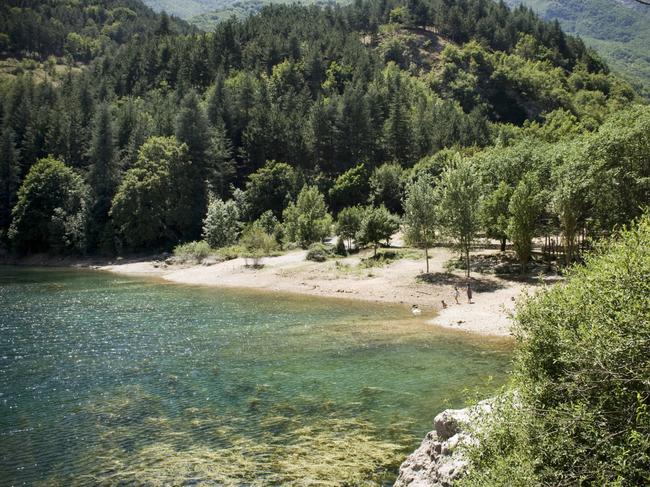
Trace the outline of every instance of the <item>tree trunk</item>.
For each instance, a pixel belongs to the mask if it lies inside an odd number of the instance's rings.
[[[470,263],[469,248],[466,248],[466,256],[467,274],[467,278],[471,277],[470,276]]]
[[[506,238],[504,237],[501,238],[500,246],[500,250],[501,252],[505,252],[506,250]]]
[[[376,258],[377,252],[377,245],[375,243],[374,247],[374,250],[373,257]]]
[[[429,274],[429,268],[428,253],[428,249],[429,248],[425,247],[425,251],[426,269],[426,273]]]

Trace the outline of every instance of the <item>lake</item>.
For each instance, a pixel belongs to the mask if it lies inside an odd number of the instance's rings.
[[[178,285],[151,279],[125,277],[97,271],[0,267],[0,485],[342,485],[392,485],[399,464],[431,428],[434,415],[448,407],[462,407],[472,397],[488,397],[504,383],[509,367],[511,340],[468,336],[427,325],[425,319],[413,317],[407,307],[340,300]]]

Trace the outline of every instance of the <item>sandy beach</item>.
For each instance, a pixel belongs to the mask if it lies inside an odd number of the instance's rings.
[[[401,258],[380,267],[364,267],[360,259],[369,255],[368,251],[349,257],[318,263],[305,260],[306,252],[299,250],[264,259],[262,268],[252,269],[244,258],[239,258],[210,265],[169,265],[159,261],[148,261],[121,263],[98,267],[102,270],[128,275],[154,276],[176,283],[195,285],[216,286],[296,293],[311,295],[401,304],[409,308],[415,304],[422,310],[422,315],[430,324],[478,334],[505,336],[510,334],[509,312],[514,308],[515,300],[523,290],[533,286],[488,275],[473,273],[473,290],[472,303],[468,303],[464,274],[460,271],[447,273],[443,265],[455,256],[448,248],[437,248],[430,251],[429,274],[425,275],[425,259]],[[456,283],[460,289],[459,304],[454,299]],[[483,255],[492,251],[482,250]],[[448,307],[443,308],[443,299]]]

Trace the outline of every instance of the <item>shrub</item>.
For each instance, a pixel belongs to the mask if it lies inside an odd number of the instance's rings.
[[[254,223],[247,226],[243,232],[239,243],[245,248],[244,257],[253,259],[253,266],[257,267],[261,266],[261,259],[274,251],[277,247],[277,243],[274,237],[265,232],[263,228],[258,223]]]
[[[368,207],[364,212],[357,238],[358,242],[363,245],[372,245],[374,250],[373,255],[377,256],[377,248],[382,241],[389,242],[391,237],[399,228],[399,218],[392,214],[382,205],[378,208]]]
[[[214,248],[218,248],[233,244],[237,239],[240,227],[239,220],[239,211],[235,202],[231,200],[226,202],[217,198],[211,200],[208,206],[207,213],[203,223],[203,236],[210,246]]]
[[[303,248],[307,248],[310,244],[321,240],[329,234],[332,221],[323,197],[316,187],[304,185],[295,203],[290,203],[283,213],[285,224],[285,230],[287,239],[292,242],[298,242]]]
[[[306,256],[307,260],[318,262],[323,262],[333,255],[331,247],[321,243],[315,243],[310,246]]]
[[[178,245],[175,247],[173,252],[176,259],[183,263],[188,262],[200,262],[211,254],[212,250],[209,244],[205,241],[193,241]]]
[[[473,468],[463,484],[472,486],[487,485],[514,485],[511,479],[522,479],[515,485],[600,485],[625,486],[649,485],[650,479],[650,353],[650,217],[646,214],[635,229],[624,231],[598,253],[587,258],[586,265],[572,268],[567,283],[548,288],[520,304],[516,314],[516,336],[519,343],[515,358],[513,389],[518,392],[497,409],[497,415],[480,434],[481,447],[472,451]]]
[[[256,222],[264,229],[267,234],[273,235],[277,242],[280,242],[283,236],[283,232],[282,225],[279,221],[275,216],[271,210],[268,210],[260,216]]]

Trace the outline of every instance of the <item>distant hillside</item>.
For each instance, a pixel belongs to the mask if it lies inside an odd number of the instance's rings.
[[[11,57],[19,58],[28,57],[45,58],[49,56],[68,56],[79,62],[86,62],[113,46],[126,43],[137,36],[144,37],[154,34],[162,27],[172,33],[187,33],[192,29],[186,22],[173,18],[164,18],[137,0],[6,0],[0,3],[0,59]]]
[[[204,30],[212,30],[216,24],[233,16],[241,19],[259,12],[264,5],[299,3],[303,5],[321,5],[348,4],[349,0],[338,1],[334,0],[305,0],[298,2],[291,0],[190,0],[186,1],[172,0],[142,0],[145,4],[157,11],[164,11],[187,20],[192,24]]]
[[[547,20],[557,19],[565,31],[581,36],[587,44],[596,49],[605,59],[611,68],[619,72],[631,81],[644,96],[650,97],[650,6],[645,6],[633,0],[505,0],[511,6],[522,3],[530,7]]]
[[[230,0],[142,0],[145,4],[157,11],[164,10],[169,13],[180,17],[184,19],[189,19],[209,12],[226,10],[232,7],[236,3],[243,3]]]
[[[203,30],[210,31],[220,22],[234,16],[241,19],[259,12],[264,6],[272,4],[288,4],[294,2],[291,0],[237,0],[233,2],[232,0],[214,0],[215,4],[223,5],[208,12],[187,18],[188,22]],[[312,4],[322,6],[340,4],[348,4],[348,0],[339,1],[335,0],[307,0],[299,3],[306,5]],[[167,3],[174,3],[170,1]]]

